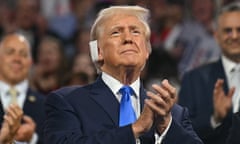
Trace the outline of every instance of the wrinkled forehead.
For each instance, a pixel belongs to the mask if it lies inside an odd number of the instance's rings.
[[[102,35],[102,33],[106,32],[108,30],[115,28],[127,27],[132,28],[139,28],[144,30],[142,31],[146,31],[145,25],[143,21],[136,16],[137,15],[126,14],[122,13],[124,14],[110,15],[109,15],[101,19],[97,28],[97,34],[98,36]]]

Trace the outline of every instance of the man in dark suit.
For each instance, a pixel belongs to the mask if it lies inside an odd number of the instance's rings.
[[[228,135],[229,129],[231,125],[231,115],[239,110],[240,94],[239,96],[240,91],[238,90],[240,85],[236,80],[240,80],[238,77],[240,73],[237,73],[237,68],[240,63],[240,3],[232,3],[223,8],[220,12],[217,21],[217,25],[215,33],[215,37],[221,48],[222,54],[221,58],[216,62],[211,63],[200,67],[193,70],[185,74],[183,78],[179,95],[179,103],[180,105],[188,107],[191,119],[193,123],[193,127],[202,139],[205,144],[224,144]]]
[[[137,6],[115,6],[101,10],[91,30],[91,55],[98,69],[101,73],[98,79],[92,84],[80,87],[69,87],[61,89],[51,93],[47,98],[46,105],[47,119],[44,128],[44,140],[45,144],[69,143],[73,144],[77,143],[86,144],[134,144],[138,143],[145,144],[163,143],[170,144],[184,143],[185,144],[202,143],[193,130],[189,120],[187,110],[175,104],[176,98],[176,89],[169,84],[167,80],[163,80],[161,85],[153,85],[154,92],[146,92],[142,86],[140,79],[140,74],[147,60],[151,50],[150,41],[150,29],[147,23],[149,13],[147,9]],[[125,97],[130,104],[129,108],[124,113],[122,110]],[[129,93],[125,93],[121,94],[126,87]],[[120,116],[128,112],[124,117]],[[126,98],[126,94],[131,96]]]
[[[15,137],[15,140],[21,142],[26,142],[31,144],[42,143],[42,126],[45,118],[44,107],[44,96],[39,94],[40,93],[35,92],[29,88],[28,77],[32,62],[30,46],[28,42],[25,37],[19,34],[13,33],[14,34],[9,34],[4,37],[3,38],[0,44],[0,95],[1,104],[0,109],[0,117],[3,117],[5,109],[7,109],[11,103],[16,103],[19,107],[23,109],[24,113],[23,120],[22,118],[22,123]]]

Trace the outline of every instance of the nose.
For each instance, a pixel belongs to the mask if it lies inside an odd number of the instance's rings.
[[[16,53],[13,55],[12,56],[14,60],[19,62],[20,61],[22,60],[22,56],[19,54]]]
[[[237,30],[233,30],[231,36],[233,39],[237,39],[239,35],[239,32]]]
[[[126,43],[132,43],[133,41],[132,35],[130,31],[125,31],[123,37],[123,42]]]

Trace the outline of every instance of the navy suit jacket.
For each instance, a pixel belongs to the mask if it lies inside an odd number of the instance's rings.
[[[105,84],[101,78],[98,78],[95,83],[81,87],[71,87],[63,88],[52,93],[47,97],[46,104],[46,109],[47,119],[44,128],[44,140],[45,144],[56,144],[58,143],[73,144],[136,144],[131,125],[120,127],[118,126],[119,112],[119,103],[110,89]],[[190,122],[188,118],[188,114],[186,110],[178,105],[175,105],[172,110],[173,120],[170,128],[165,138],[163,143],[170,144],[193,144],[202,143],[193,130]],[[141,144],[154,144],[154,132],[153,130],[141,137]],[[146,93],[142,87],[140,93],[141,109],[143,106],[144,100],[146,97]]]
[[[28,89],[27,94],[23,107],[24,114],[29,116],[35,121],[36,125],[36,132],[38,136],[38,140],[37,144],[43,144],[43,125],[46,117],[45,113],[44,108],[45,97],[39,93],[36,92],[30,89]],[[3,121],[3,118],[4,112],[2,103],[1,102],[0,111],[0,118],[1,116],[0,123],[4,122]]]
[[[229,88],[228,88],[226,76],[223,68],[222,61],[218,60],[217,62],[212,63],[202,66],[191,71],[186,73],[182,79],[181,88],[179,94],[179,98],[178,102],[179,104],[188,108],[190,117],[193,123],[193,127],[196,131],[205,144],[224,144],[226,140],[228,133],[229,128],[231,124],[231,111],[228,115],[224,120],[221,126],[215,129],[212,128],[210,122],[210,118],[213,113],[213,91],[216,81],[220,78],[224,80],[224,90],[226,94]]]
[[[227,141],[227,143],[225,144],[240,144],[240,112],[238,112],[233,115],[232,123],[232,127],[230,129],[229,135]]]

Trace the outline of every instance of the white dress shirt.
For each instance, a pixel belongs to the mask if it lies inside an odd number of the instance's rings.
[[[19,95],[17,97],[17,104],[21,107],[19,108],[23,108],[24,102],[26,98],[26,95],[28,87],[28,82],[29,81],[25,80],[14,86],[14,88],[18,91]],[[10,100],[10,96],[7,94],[9,90],[12,87],[6,83],[2,81],[0,81],[0,95],[2,104],[4,109],[6,109],[8,107]]]
[[[26,100],[28,88],[29,85],[28,80],[24,80],[13,87],[14,88],[17,90],[18,94],[17,99],[17,103],[21,109],[23,109],[25,98]],[[0,99],[2,103],[4,110],[8,108],[10,101],[10,95],[9,97],[8,92],[11,87],[11,86],[6,83],[2,81],[0,81]],[[35,132],[30,142],[29,143],[25,142],[21,142],[15,141],[16,144],[36,144],[38,139],[38,136]]]
[[[115,95],[118,101],[120,102],[122,96],[119,92],[119,89],[124,85],[117,80],[108,74],[104,72],[102,72],[102,78],[104,82],[111,90]],[[130,87],[134,90],[135,94],[136,95],[132,96],[131,97],[132,104],[136,114],[137,118],[139,117],[141,112],[140,103],[140,78],[137,79],[137,80],[130,85]],[[156,132],[155,135],[155,144],[161,144],[161,143],[167,132],[171,124],[172,120],[172,117],[168,125],[168,126],[165,130],[161,136],[159,136]],[[136,139],[136,144],[140,144],[140,140],[138,139]]]

